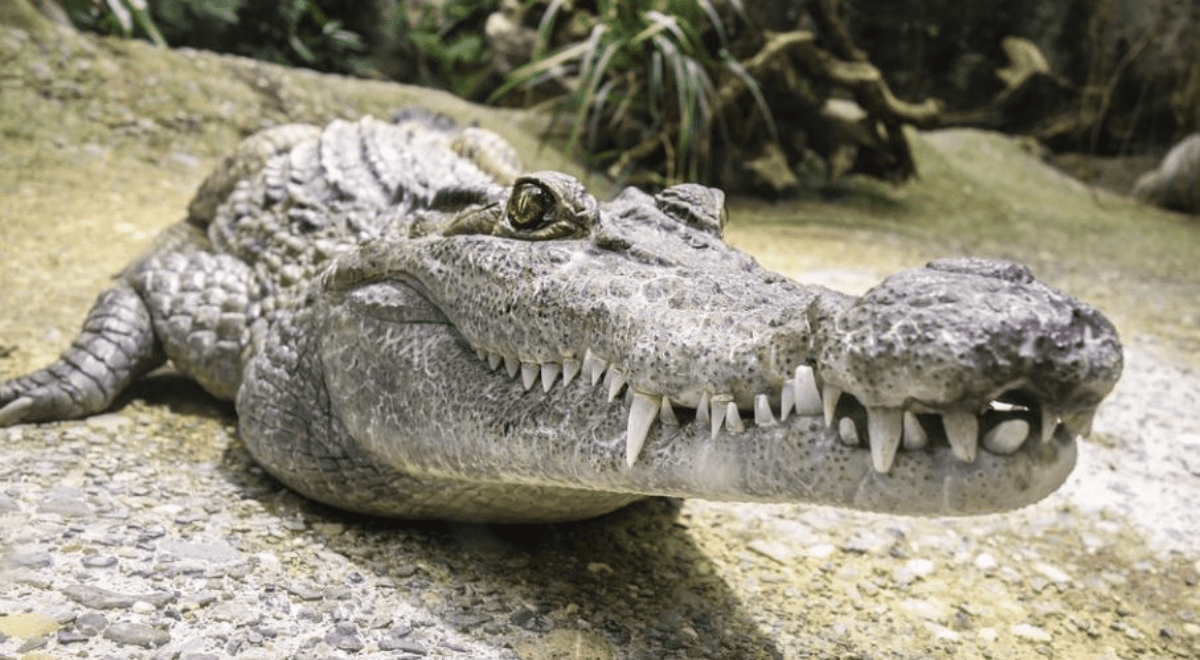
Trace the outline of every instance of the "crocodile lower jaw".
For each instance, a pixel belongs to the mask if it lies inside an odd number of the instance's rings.
[[[947,444],[955,457],[965,463],[974,463],[979,447],[1000,457],[1014,454],[1028,443],[1048,444],[1058,436],[1088,435],[1095,408],[1063,418],[1049,408],[1037,405],[1016,405],[1002,401],[990,402],[977,412],[941,409],[916,403],[906,408],[864,406],[856,397],[829,384],[820,385],[810,366],[797,367],[794,378],[782,384],[777,392],[755,394],[752,409],[741,408],[730,394],[702,391],[693,407],[668,395],[641,392],[629,386],[620,368],[586,350],[582,360],[568,359],[561,362],[525,362],[482,349],[476,353],[494,372],[503,369],[509,378],[520,379],[526,392],[540,381],[544,392],[580,381],[578,387],[601,387],[610,402],[623,395],[628,408],[625,461],[630,468],[637,462],[656,419],[663,427],[680,426],[681,418],[708,425],[713,439],[723,431],[736,434],[751,428],[774,426],[792,415],[823,416],[826,426],[835,429],[843,444],[869,449],[873,468],[878,473],[889,473],[899,450],[914,452]]]

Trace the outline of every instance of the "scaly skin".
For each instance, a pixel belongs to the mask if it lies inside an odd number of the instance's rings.
[[[652,196],[632,189],[601,205],[573,178],[553,171],[520,175],[511,152],[492,133],[442,126],[415,114],[397,127],[369,119],[325,128],[282,127],[251,138],[202,186],[186,220],[126,271],[120,283],[99,300],[78,340],[57,364],[0,385],[0,425],[89,415],[107,407],[121,387],[167,358],[216,395],[236,399],[241,433],[255,458],[278,478],[309,497],[346,509],[399,517],[522,522],[584,519],[654,494],[731,500],[808,502],[903,514],[956,514],[1000,511],[1034,502],[1061,485],[1075,463],[1075,440],[1120,374],[1122,352],[1114,328],[1096,310],[1036,281],[1018,264],[962,259],[897,274],[860,298],[798,284],[763,268],[721,240],[725,217],[721,192],[695,185],[675,186]]]

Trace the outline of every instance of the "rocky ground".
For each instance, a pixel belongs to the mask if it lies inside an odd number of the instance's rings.
[[[1200,221],[1156,211],[1083,186],[1045,167],[1027,144],[994,135],[959,131],[913,136],[922,179],[900,189],[859,182],[832,199],[808,198],[772,205],[742,199],[731,204],[731,240],[788,275],[858,291],[889,272],[950,253],[1021,258],[1045,278],[1099,305],[1119,325],[1127,345],[1127,373],[1099,415],[1072,479],[1049,500],[1015,513],[967,519],[909,519],[815,508],[653,500],[600,519],[573,524],[511,527],[400,522],[356,517],[304,501],[254,467],[238,437],[232,409],[167,371],[129,391],[113,412],[84,421],[0,429],[0,658],[519,658],[523,660],[705,658],[1200,658],[1200,341],[1194,256]],[[559,154],[537,147],[538,118],[480,109],[426,90],[318,75],[208,54],[159,51],[143,44],[81,37],[9,16],[0,36],[0,379],[46,364],[70,340],[93,297],[164,226],[180,218],[196,184],[239,137],[271,123],[387,113],[417,101],[499,129],[538,167],[571,168]]]

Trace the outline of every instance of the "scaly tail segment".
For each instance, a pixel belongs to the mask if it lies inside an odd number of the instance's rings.
[[[0,427],[26,422],[49,421],[81,417],[100,412],[107,408],[121,391],[137,378],[165,362],[164,353],[155,338],[149,312],[141,299],[129,285],[123,282],[101,294],[87,316],[82,330],[68,349],[53,364],[23,377],[0,383]]]

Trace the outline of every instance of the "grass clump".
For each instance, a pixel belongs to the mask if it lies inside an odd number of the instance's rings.
[[[719,81],[731,76],[741,78],[754,92],[759,120],[774,133],[774,120],[753,78],[746,74],[730,51],[729,28],[715,6],[707,0],[598,0],[586,37],[551,50],[556,24],[565,17],[568,1],[551,0],[538,21],[536,46],[532,61],[510,72],[507,81],[491,95],[494,100],[521,90],[556,88],[561,92],[549,103],[572,117],[567,142],[570,150],[583,149],[595,163],[607,164],[617,177],[628,178],[637,163],[656,154],[662,166],[641,183],[665,185],[681,181],[711,181],[718,177],[714,156],[730,149],[727,110],[719,91]]]

